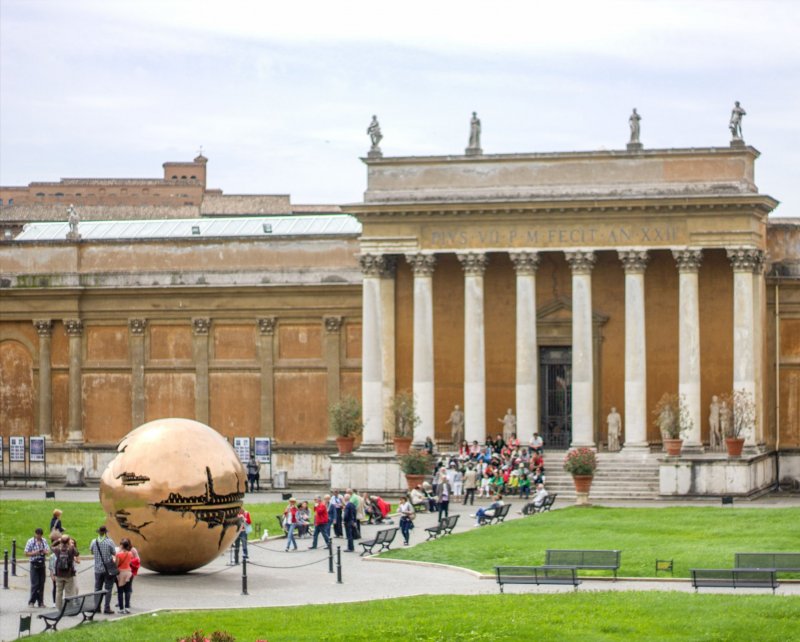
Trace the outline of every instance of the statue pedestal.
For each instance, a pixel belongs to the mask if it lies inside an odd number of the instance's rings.
[[[627,144],[627,151],[631,152],[635,152],[642,151],[643,149],[643,144],[639,142],[630,142],[628,143]]]
[[[743,139],[739,138],[735,138],[730,141],[730,147],[735,148],[742,148],[746,146],[746,145]]]
[[[368,152],[367,157],[369,159],[379,159],[383,157],[382,151],[378,150],[372,150]]]
[[[380,493],[390,492],[395,493],[405,492],[407,488],[406,479],[400,468],[397,456],[393,453],[372,453],[356,452],[351,455],[330,455],[331,471],[331,488],[343,491],[347,488],[357,489],[359,492]]]
[[[474,148],[469,147],[465,149],[465,155],[468,156],[479,156],[483,154],[482,150],[483,149],[478,147]]]

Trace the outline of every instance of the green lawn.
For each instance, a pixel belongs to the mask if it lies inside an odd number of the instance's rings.
[[[90,624],[62,633],[37,636],[33,638],[57,641],[173,641],[198,629],[208,634],[216,630],[228,631],[240,642],[268,641],[369,640],[548,640],[583,640],[600,641],[623,640],[700,640],[787,641],[797,638],[800,615],[800,597],[761,595],[719,595],[670,592],[582,592],[543,595],[525,594],[470,596],[428,596],[344,604],[190,612],[171,612],[140,616],[116,622]]]
[[[384,553],[385,557],[444,563],[492,574],[494,565],[534,565],[543,563],[547,548],[617,549],[622,550],[620,576],[653,577],[655,559],[673,559],[676,577],[690,577],[689,568],[728,568],[733,566],[734,553],[753,551],[800,551],[800,508],[767,509],[706,507],[642,508],[571,507],[472,530],[468,532],[443,538],[425,545]],[[592,575],[588,570],[580,573]],[[605,576],[609,572],[596,572]]]
[[[50,500],[0,500],[0,553],[7,548],[10,552],[12,538],[17,540],[18,557],[23,557],[21,552],[36,528],[41,526],[47,537],[49,523],[54,507],[63,510],[62,521],[65,531],[75,537],[82,552],[88,552],[89,543],[95,536],[96,529],[106,520],[100,502],[62,502]],[[286,503],[249,504],[245,503],[245,507],[250,512],[253,523],[259,522],[273,534],[280,532],[275,515],[281,515]],[[261,533],[254,533],[250,537],[260,537]]]

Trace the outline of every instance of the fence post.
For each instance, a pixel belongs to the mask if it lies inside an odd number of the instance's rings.
[[[334,570],[333,551],[332,543],[329,541],[327,548],[328,550],[328,559],[329,573],[333,574]]]
[[[16,542],[15,538],[12,542],[12,549],[11,568],[12,576],[17,576],[16,567]]]
[[[245,555],[242,559],[242,595],[248,595],[247,580],[247,556]]]
[[[341,554],[341,546],[337,546],[337,583],[342,584],[342,577]]]
[[[8,574],[9,572],[9,554],[7,549],[4,552],[3,578],[3,588],[8,590],[9,586]]]

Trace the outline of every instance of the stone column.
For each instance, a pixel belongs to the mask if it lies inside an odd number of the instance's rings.
[[[52,390],[51,355],[52,320],[48,319],[38,319],[33,321],[39,338],[39,377],[38,381],[39,395],[39,417],[38,434],[48,440],[52,438]]]
[[[594,369],[591,273],[597,258],[593,251],[569,251],[564,253],[572,271],[572,440],[571,447],[594,447],[594,416]]]
[[[340,341],[342,321],[342,316],[324,316],[325,336],[325,345],[324,350],[327,373],[327,390],[328,406],[340,400],[340,372],[341,368],[340,357]],[[329,421],[328,438],[329,441],[335,441],[336,435]]]
[[[80,319],[65,319],[63,323],[69,340],[69,381],[68,404],[69,408],[68,423],[68,437],[67,441],[74,444],[83,443],[84,439],[82,428],[82,342],[83,324]]]
[[[527,444],[538,429],[539,422],[538,355],[536,301],[536,273],[540,259],[537,252],[528,251],[509,253],[516,272],[516,390],[517,436],[522,444]]]
[[[359,258],[363,274],[362,285],[362,416],[364,424],[362,441],[359,451],[374,452],[383,451],[385,444],[383,436],[382,369],[381,321],[380,306],[380,274],[386,265],[383,255],[363,254]]]
[[[752,402],[756,403],[756,383],[754,285],[753,273],[760,260],[759,251],[751,248],[736,248],[726,250],[733,269],[733,391],[745,390],[751,397]],[[754,449],[756,445],[756,429],[751,429],[742,434],[745,439],[745,446],[749,449]]]
[[[274,438],[274,334],[276,323],[276,317],[264,317],[257,320],[259,336],[259,356],[261,368],[260,373],[260,400],[261,422],[261,434],[265,437]]]
[[[395,393],[395,291],[396,257],[384,255],[384,266],[380,273],[380,292],[381,306],[380,310],[381,330],[381,352],[383,432],[385,440],[391,441],[394,435],[394,418],[391,409],[392,400]]]
[[[701,433],[701,379],[699,301],[698,273],[702,259],[702,250],[697,249],[672,250],[679,272],[679,381],[678,392],[683,398],[687,406],[692,426],[688,434],[684,435],[683,453],[703,453]]]
[[[132,427],[136,428],[145,422],[145,375],[144,371],[145,361],[145,335],[147,320],[142,318],[128,319],[131,360],[131,371]]]
[[[435,439],[434,398],[434,352],[432,275],[435,263],[435,256],[427,254],[407,254],[406,259],[412,267],[414,276],[413,329],[413,391],[417,412],[421,421],[414,431],[413,442],[415,446],[422,446],[427,438]]]
[[[464,334],[465,338],[464,361],[465,365],[464,386],[465,438],[470,443],[475,440],[482,444],[486,438],[485,365],[484,306],[483,276],[488,262],[487,254],[470,252],[457,254],[465,274],[465,323]]]
[[[756,250],[756,257],[753,270],[753,283],[754,299],[753,308],[755,312],[754,321],[754,353],[756,390],[755,394],[756,408],[756,445],[762,449],[766,441],[764,433],[764,391],[765,387],[764,364],[765,337],[764,333],[765,321],[766,284],[764,274],[766,259],[766,253],[762,250]]]
[[[627,250],[618,253],[625,270],[625,419],[624,430],[624,451],[648,453],[647,428],[646,342],[645,329],[645,282],[644,275],[649,258],[646,250]]]
[[[210,318],[192,318],[193,336],[193,355],[195,367],[195,420],[208,425],[209,419],[209,334],[211,323]]]

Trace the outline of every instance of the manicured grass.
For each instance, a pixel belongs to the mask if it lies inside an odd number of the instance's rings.
[[[173,641],[201,628],[207,635],[216,630],[224,630],[234,635],[238,642],[270,641],[369,640],[549,640],[582,640],[603,641],[626,640],[752,640],[785,642],[796,638],[800,606],[800,598],[768,595],[719,595],[670,592],[579,592],[543,595],[527,594],[468,596],[428,596],[346,604],[312,605],[303,607],[160,613],[129,618],[122,621],[85,625],[62,633],[37,636],[33,638],[57,641]]]
[[[88,552],[90,542],[96,535],[96,528],[105,522],[105,515],[99,502],[63,502],[49,500],[0,500],[0,555],[6,548],[10,552],[12,539],[16,539],[19,558],[23,557],[22,552],[27,541],[39,526],[45,531],[45,538],[49,535],[48,528],[53,509],[58,507],[63,511],[62,520],[65,531],[75,537],[81,552]],[[273,534],[279,532],[279,526],[275,516],[282,515],[286,502],[279,502],[260,504],[248,504],[245,500],[245,507],[250,512],[253,523],[259,522]],[[253,532],[251,538],[261,537],[261,533]]]
[[[617,549],[622,550],[620,576],[653,577],[655,559],[674,559],[675,577],[690,577],[690,568],[729,568],[733,566],[734,553],[753,551],[800,551],[800,508],[763,509],[706,507],[640,508],[569,507],[559,510],[474,529],[468,532],[446,537],[422,546],[394,550],[383,555],[388,557],[450,564],[492,574],[494,565],[534,565],[544,563],[545,549]],[[600,576],[610,572],[595,572]],[[581,571],[582,576],[593,572]]]

